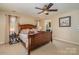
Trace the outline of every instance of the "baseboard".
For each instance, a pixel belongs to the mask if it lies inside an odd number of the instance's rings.
[[[6,44],[4,42],[0,42],[0,44]]]
[[[56,38],[56,37],[52,39],[62,41],[64,42],[76,45],[79,45],[79,43],[71,41],[58,38]]]

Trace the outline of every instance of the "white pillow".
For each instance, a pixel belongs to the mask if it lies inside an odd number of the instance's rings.
[[[35,32],[33,33],[38,33],[37,29],[33,29],[35,28],[31,29],[31,31]]]

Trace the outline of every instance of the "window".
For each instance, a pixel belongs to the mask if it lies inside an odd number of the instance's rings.
[[[13,34],[11,33],[16,32],[16,23],[17,25],[16,21],[17,17],[15,16],[9,16],[10,26],[9,25],[10,29],[10,34]]]

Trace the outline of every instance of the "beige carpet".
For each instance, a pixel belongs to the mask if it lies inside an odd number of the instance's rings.
[[[51,42],[45,45],[44,45],[41,47],[37,49],[36,49],[30,53],[32,54],[30,55],[75,55],[79,54],[79,46],[71,44],[70,44],[63,42],[55,40],[51,43]],[[3,55],[27,55],[27,51],[21,43],[17,43],[17,44],[10,45],[8,44],[0,45],[0,54]]]
[[[8,45],[10,44],[0,45],[0,54],[3,55],[26,55],[27,53],[27,51],[21,43],[17,43],[17,44]]]
[[[31,52],[31,55],[78,55],[79,53],[79,46],[71,44],[66,43],[61,41],[54,40],[51,44],[51,42],[35,50]]]

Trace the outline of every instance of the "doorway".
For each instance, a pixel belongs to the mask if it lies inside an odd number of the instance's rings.
[[[45,20],[45,31],[52,31],[51,20],[47,19],[49,20]]]

